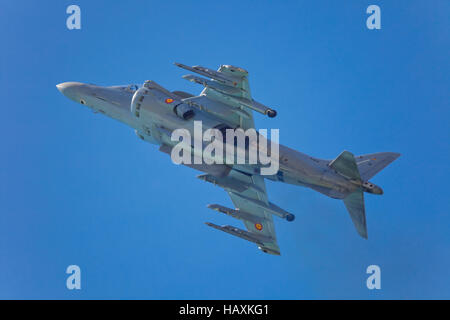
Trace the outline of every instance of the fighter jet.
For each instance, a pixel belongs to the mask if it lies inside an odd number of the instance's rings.
[[[313,157],[279,144],[278,171],[270,175],[262,175],[262,164],[196,163],[184,165],[202,172],[197,178],[223,188],[228,194],[236,208],[229,208],[216,204],[207,205],[209,208],[242,221],[246,230],[228,225],[221,226],[208,222],[208,226],[254,243],[265,253],[280,255],[273,220],[273,215],[292,222],[296,216],[269,201],[265,183],[266,179],[310,188],[330,197],[343,200],[358,233],[363,238],[368,238],[364,201],[364,192],[379,195],[384,193],[380,187],[369,181],[372,177],[401,155],[397,153],[385,152],[354,156],[350,151],[344,151],[332,160],[320,159]],[[133,128],[137,136],[144,141],[157,145],[160,151],[170,155],[178,141],[172,140],[172,134],[175,130],[183,128],[194,134],[194,122],[202,121],[202,130],[216,129],[222,132],[233,129],[247,130],[254,128],[253,111],[272,117],[278,115],[275,110],[253,99],[250,90],[248,72],[241,68],[229,65],[221,65],[217,71],[199,66],[190,67],[179,63],[174,64],[179,67],[200,75],[187,75],[182,77],[204,87],[199,95],[194,95],[181,91],[169,91],[153,81],[145,81],[144,85],[109,86],[105,87],[77,82],[64,82],[56,86],[60,92],[70,99],[91,109],[96,113],[100,113],[117,120]]]

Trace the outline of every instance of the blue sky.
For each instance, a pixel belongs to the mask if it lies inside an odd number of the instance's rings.
[[[107,298],[190,299],[359,299],[450,298],[449,167],[449,1],[369,1],[127,1],[119,3],[108,1],[2,1],[0,13],[0,86],[1,90],[0,227],[0,298],[79,299]],[[79,81],[104,85],[139,83],[151,78],[172,91],[176,89],[196,93],[201,89],[180,78],[185,73],[171,64],[175,61],[215,68],[224,63],[247,68],[254,99],[277,107],[278,117],[274,119],[255,115],[257,128],[280,128],[281,143],[314,156],[331,159],[346,149],[358,154],[386,151],[400,152],[402,156],[372,180],[386,191],[382,197],[366,195],[369,241],[358,237],[343,204],[307,189],[268,182],[269,200],[297,215],[293,224],[274,218],[282,256],[263,255],[252,244],[206,227],[202,222],[241,225],[206,208],[209,202],[232,206],[225,192],[195,178],[197,171],[173,165],[167,156],[137,138],[131,128],[92,112],[62,96],[54,86],[63,81]],[[67,265],[78,264],[82,272],[82,290],[68,291],[65,286]],[[77,3],[82,11],[82,30],[69,31],[66,27],[66,6]],[[373,31],[366,29],[366,7],[372,3],[381,6],[382,29]],[[382,290],[367,290],[365,269],[372,264],[380,265]]]

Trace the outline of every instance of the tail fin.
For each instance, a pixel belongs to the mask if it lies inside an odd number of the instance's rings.
[[[367,239],[368,236],[366,222],[364,200],[363,188],[359,188],[346,196],[343,200],[357,231],[361,237]],[[341,175],[352,180],[361,181],[360,173],[354,155],[348,151],[344,151],[336,158],[328,164]]]
[[[387,152],[364,155],[354,157],[353,154],[347,151],[343,151],[335,160],[331,161],[329,165],[341,175],[347,178],[361,182],[366,182],[372,177],[401,155],[397,153]],[[361,187],[346,196],[343,200],[357,231],[361,237],[367,239],[368,237],[365,212],[364,197],[364,191]]]
[[[360,187],[359,189],[350,194],[345,198],[343,200],[346,207],[349,213],[355,227],[360,236],[366,239],[368,238],[367,228],[366,221],[364,199],[364,195],[363,191]]]

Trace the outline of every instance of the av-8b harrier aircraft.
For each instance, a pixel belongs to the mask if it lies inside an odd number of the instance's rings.
[[[219,163],[184,164],[204,173],[197,177],[222,188],[229,194],[235,209],[215,204],[207,207],[242,221],[247,230],[228,225],[222,226],[207,222],[209,226],[254,243],[265,253],[280,255],[280,250],[277,242],[273,220],[273,214],[289,221],[294,221],[294,215],[269,202],[264,179],[307,187],[333,198],[342,199],[360,236],[367,239],[367,231],[364,200],[364,192],[381,195],[383,190],[368,180],[397,158],[401,154],[389,152],[377,153],[356,156],[345,150],[333,160],[327,160],[315,158],[279,144],[278,170],[275,174],[262,175],[262,164],[235,164]],[[67,82],[56,85],[60,92],[70,99],[89,107],[94,111],[118,120],[133,128],[140,139],[158,145],[160,151],[169,154],[179,141],[174,141],[170,138],[175,130],[183,128],[194,134],[194,121],[202,121],[202,130],[216,128],[225,134],[225,130],[240,128],[246,130],[254,128],[253,111],[272,117],[276,116],[276,111],[252,99],[247,70],[229,65],[221,65],[217,71],[199,66],[190,67],[176,62],[177,66],[203,76],[186,75],[182,77],[205,87],[198,96],[180,91],[169,91],[153,81],[147,81],[141,86],[134,85],[105,87],[75,82]]]

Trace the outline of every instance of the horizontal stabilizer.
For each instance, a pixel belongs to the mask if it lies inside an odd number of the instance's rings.
[[[367,181],[392,162],[397,159],[400,155],[399,153],[389,152],[382,152],[380,153],[376,153],[372,154],[362,155],[355,157],[360,174],[363,181]]]
[[[357,165],[353,154],[347,151],[343,151],[338,157],[330,162],[329,165],[331,167],[335,170],[341,175],[347,178],[359,181],[361,180]]]
[[[355,227],[360,236],[366,239],[368,238],[367,228],[366,223],[365,209],[364,200],[364,195],[363,191],[360,187],[359,189],[350,194],[345,198],[343,200],[346,207],[349,213]]]

